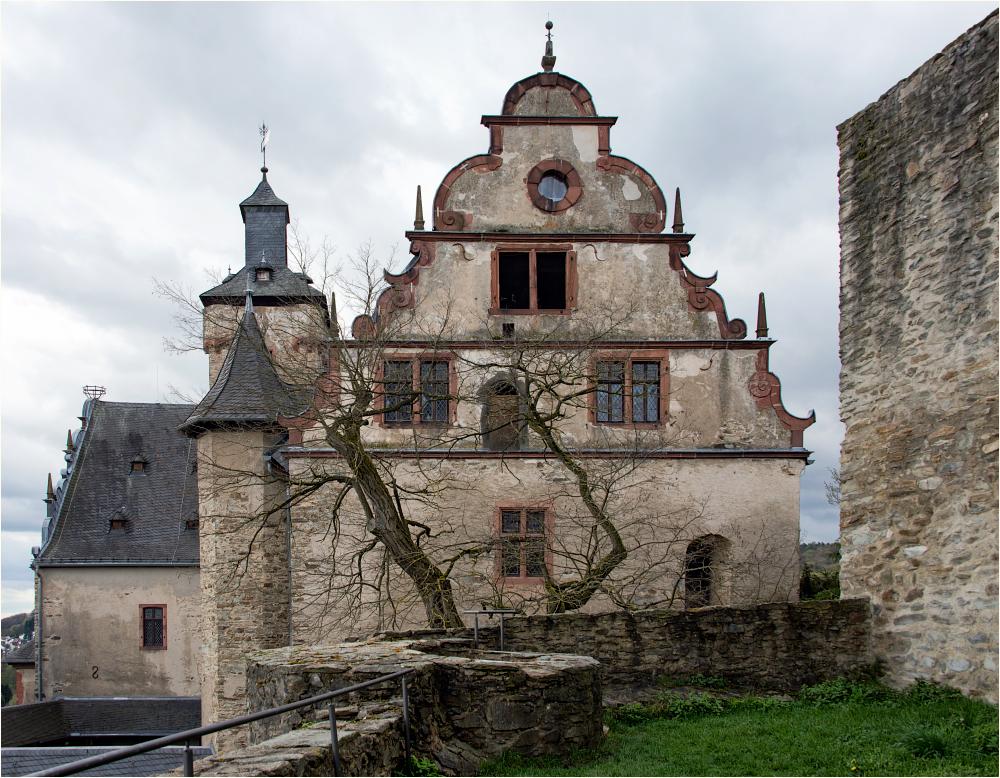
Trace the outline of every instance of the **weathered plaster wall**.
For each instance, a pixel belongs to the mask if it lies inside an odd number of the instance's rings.
[[[190,567],[116,567],[43,567],[42,634],[42,677],[44,700],[60,696],[198,696],[200,688],[197,663],[201,652],[199,569]],[[165,604],[167,639],[166,649],[142,649],[142,617],[140,605]]]
[[[844,597],[870,596],[874,618],[874,651],[900,686],[918,677],[932,678],[997,702],[997,670],[997,481],[998,65],[996,11],[875,102],[839,127],[842,265],[841,270],[841,414],[848,431],[842,448],[841,579]]]
[[[15,704],[18,705],[37,702],[37,676],[34,668],[16,668],[16,677]]]
[[[790,600],[797,598],[799,479],[804,463],[797,459],[728,459],[714,460],[650,459],[616,486],[610,507],[631,556],[608,581],[617,599],[598,594],[584,609],[589,612],[619,609],[624,602],[645,607],[658,603],[684,607],[684,586],[679,580],[689,542],[708,533],[721,536],[733,544],[719,570],[717,602],[729,604]],[[470,558],[458,558],[450,576],[460,610],[498,602],[534,610],[543,594],[541,584],[514,584],[499,577],[494,507],[526,501],[551,507],[553,522],[548,537],[551,569],[556,580],[575,580],[592,524],[566,471],[553,460],[540,457],[498,459],[427,457],[397,461],[392,472],[404,489],[431,486],[438,494],[402,498],[408,518],[431,527],[436,536],[420,540],[433,559],[442,563],[463,548],[480,550]],[[423,609],[405,577],[390,564],[387,575],[380,575],[381,550],[366,553],[364,567],[367,579],[384,583],[380,595],[349,586],[358,566],[354,556],[372,539],[353,496],[346,501],[335,525],[332,519],[333,488],[326,488],[293,509],[293,619],[295,644],[321,644],[381,629],[425,626]],[[309,467],[338,468],[338,459],[291,458],[293,477],[300,478]],[[588,460],[594,485],[616,465]]]
[[[283,512],[267,513],[280,498],[281,488],[266,472],[262,456],[265,448],[273,443],[275,436],[253,431],[233,432],[214,431],[202,435],[198,440],[202,637],[202,722],[207,724],[245,714],[245,656],[248,651],[287,645],[288,635],[286,524]],[[218,745],[229,748],[240,744],[239,733],[225,732],[216,735]]]

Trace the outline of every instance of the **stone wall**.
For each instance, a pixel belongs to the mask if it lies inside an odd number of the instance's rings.
[[[415,671],[408,677],[409,709],[414,752],[432,757],[445,768],[457,774],[471,774],[482,759],[512,748],[528,756],[561,755],[602,742],[603,722],[600,664],[592,658],[572,655],[473,651],[468,639],[353,643],[322,647],[291,647],[256,653],[249,658],[247,672],[249,710],[262,710],[342,688],[406,668]],[[251,724],[249,742],[258,743],[327,716],[325,704],[317,710],[305,709]],[[399,709],[402,690],[397,680],[338,699],[338,719],[341,707],[356,710],[380,701],[386,709]]]
[[[844,597],[871,597],[875,656],[887,664],[892,682],[903,686],[919,676],[946,682],[970,694],[997,701],[997,443],[998,67],[996,11],[839,128],[841,265],[841,415],[847,429],[842,451],[841,578]]]
[[[577,613],[510,618],[505,621],[505,649],[514,651],[569,652],[594,657],[602,663],[605,688],[657,686],[663,677],[687,680],[693,675],[720,676],[733,683],[789,691],[830,678],[855,673],[869,663],[870,627],[866,600],[843,600],[768,604],[747,608],[715,607],[676,612],[651,610],[629,613],[581,614]],[[481,629],[481,645],[498,646],[498,629]]]

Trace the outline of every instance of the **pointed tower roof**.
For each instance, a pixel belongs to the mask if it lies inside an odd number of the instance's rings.
[[[247,208],[257,206],[273,206],[284,207],[286,210],[286,223],[288,223],[288,204],[276,196],[267,179],[268,167],[261,167],[262,179],[253,194],[240,203],[240,208],[244,223],[246,222]]]
[[[225,426],[256,426],[276,424],[278,415],[292,416],[304,411],[309,403],[305,396],[297,396],[293,388],[280,381],[253,311],[252,296],[248,293],[246,310],[215,383],[179,429],[186,434],[196,436],[209,429]]]

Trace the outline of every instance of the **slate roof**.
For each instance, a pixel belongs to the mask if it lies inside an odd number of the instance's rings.
[[[196,435],[205,430],[222,426],[245,425],[249,426],[276,425],[278,415],[294,416],[308,408],[309,399],[280,380],[271,361],[251,303],[247,307],[215,383],[180,428],[185,434]]]
[[[199,543],[197,530],[187,528],[186,521],[198,517],[197,475],[195,469],[197,446],[177,432],[177,428],[191,412],[192,405],[103,402],[99,400],[85,404],[86,427],[75,446],[71,468],[58,488],[58,511],[49,525],[39,563],[170,563],[199,564]],[[132,459],[143,459],[143,474],[130,474]],[[124,530],[111,530],[111,519],[124,519]]]
[[[17,706],[10,706],[0,709],[3,748],[20,747],[72,736],[99,736],[122,735],[159,737],[201,727],[201,703],[199,697],[57,698],[53,700]]]
[[[36,661],[36,641],[32,639],[2,657],[2,663],[14,665],[17,664],[29,664],[34,665]]]
[[[243,215],[244,223],[246,220],[246,206],[287,206],[286,202],[277,197],[267,180],[266,175],[266,168],[262,169],[263,176],[261,181],[253,193],[240,204],[241,211]]]
[[[255,277],[256,266],[244,267],[226,277],[222,283],[200,295],[201,302],[206,306],[214,304],[241,304],[246,295],[247,281],[247,274],[251,273],[251,286],[258,305],[276,305],[300,302],[310,302],[326,308],[326,301],[322,292],[310,286],[312,280],[305,274],[292,271],[284,262],[270,257],[268,265],[272,271],[270,281],[257,281]]]
[[[71,762],[113,751],[117,747],[96,747],[82,748],[65,747],[61,748],[4,748],[0,754],[2,776],[24,776]],[[168,747],[77,773],[82,776],[154,776],[183,766],[184,746]],[[192,748],[196,760],[212,756],[213,748],[205,746]]]

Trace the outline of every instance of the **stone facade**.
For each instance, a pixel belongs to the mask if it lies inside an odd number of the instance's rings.
[[[842,451],[841,578],[844,597],[871,597],[875,657],[884,663],[893,682],[902,686],[920,676],[944,682],[997,703],[998,562],[997,432],[998,316],[998,64],[996,11],[839,128],[841,264],[841,415],[847,429]]]

